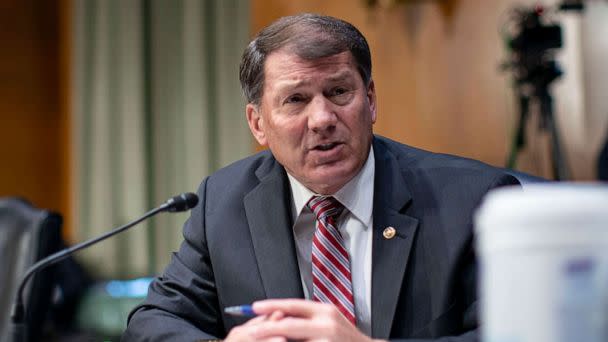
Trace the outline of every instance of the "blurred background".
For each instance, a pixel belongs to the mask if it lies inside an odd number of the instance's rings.
[[[608,86],[608,1],[437,0],[170,0],[0,0],[0,152],[0,197],[17,196],[63,216],[62,237],[66,244],[78,243],[131,220],[175,194],[195,190],[203,178],[219,168],[260,149],[249,134],[244,114],[244,100],[238,82],[238,66],[243,49],[255,33],[280,16],[313,11],[342,18],[357,26],[367,38],[371,47],[379,113],[374,132],[423,149],[466,156],[549,179],[589,181],[599,178],[598,162],[608,128],[608,99],[604,93]],[[160,216],[127,233],[77,254],[78,274],[90,284],[104,284],[102,292],[78,294],[96,309],[77,307],[81,327],[101,320],[100,305],[109,301],[107,281],[116,280],[113,289],[124,289],[114,297],[142,298],[141,291],[128,292],[146,285],[126,281],[159,274],[181,242],[181,227],[188,214]],[[553,140],[557,135],[560,145],[559,158],[564,174],[556,175]],[[109,315],[117,315],[120,328],[131,302],[122,307],[111,306]],[[99,336],[115,336],[117,329],[97,327]],[[539,105],[549,94],[550,110]],[[530,111],[522,112],[522,101],[530,101]],[[552,132],[550,123],[555,121],[557,131]]]

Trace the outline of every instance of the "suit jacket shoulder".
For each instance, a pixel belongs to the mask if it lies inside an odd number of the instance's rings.
[[[206,178],[206,194],[214,199],[207,204],[206,211],[214,213],[219,206],[224,206],[231,203],[241,203],[243,195],[253,190],[263,180],[270,174],[279,177],[287,177],[284,170],[269,151],[265,150],[235,162],[220,169]]]
[[[447,172],[456,172],[456,176],[460,176],[464,173],[471,172],[483,174],[492,177],[505,174],[504,170],[473,159],[448,154],[432,152],[406,145],[380,136],[375,136],[374,143],[375,151],[379,150],[383,153],[387,154],[387,158],[391,157],[396,159],[403,170],[408,170],[412,172],[431,172],[439,170]]]

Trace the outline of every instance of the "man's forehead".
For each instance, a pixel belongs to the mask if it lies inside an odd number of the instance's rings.
[[[313,59],[303,59],[294,53],[279,50],[269,55],[264,66],[264,77],[266,81],[281,80],[281,82],[302,82],[311,77],[313,72],[318,72],[323,73],[324,79],[330,80],[340,80],[351,77],[358,73],[352,54],[348,51],[325,57]]]

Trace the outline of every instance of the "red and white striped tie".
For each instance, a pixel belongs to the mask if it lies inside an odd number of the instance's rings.
[[[315,196],[307,204],[317,217],[315,234],[313,238],[312,255],[313,290],[313,300],[333,304],[352,324],[356,325],[349,256],[344,244],[342,236],[337,228],[336,219],[344,208],[334,197]]]

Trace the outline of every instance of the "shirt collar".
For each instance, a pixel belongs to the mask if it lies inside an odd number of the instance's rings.
[[[374,185],[375,163],[373,148],[370,149],[367,160],[363,167],[358,174],[333,195],[342,205],[360,221],[361,221],[366,228],[370,225],[372,216]],[[307,188],[294,177],[287,172],[290,184],[295,208],[294,213],[294,223],[312,196],[318,195]]]

